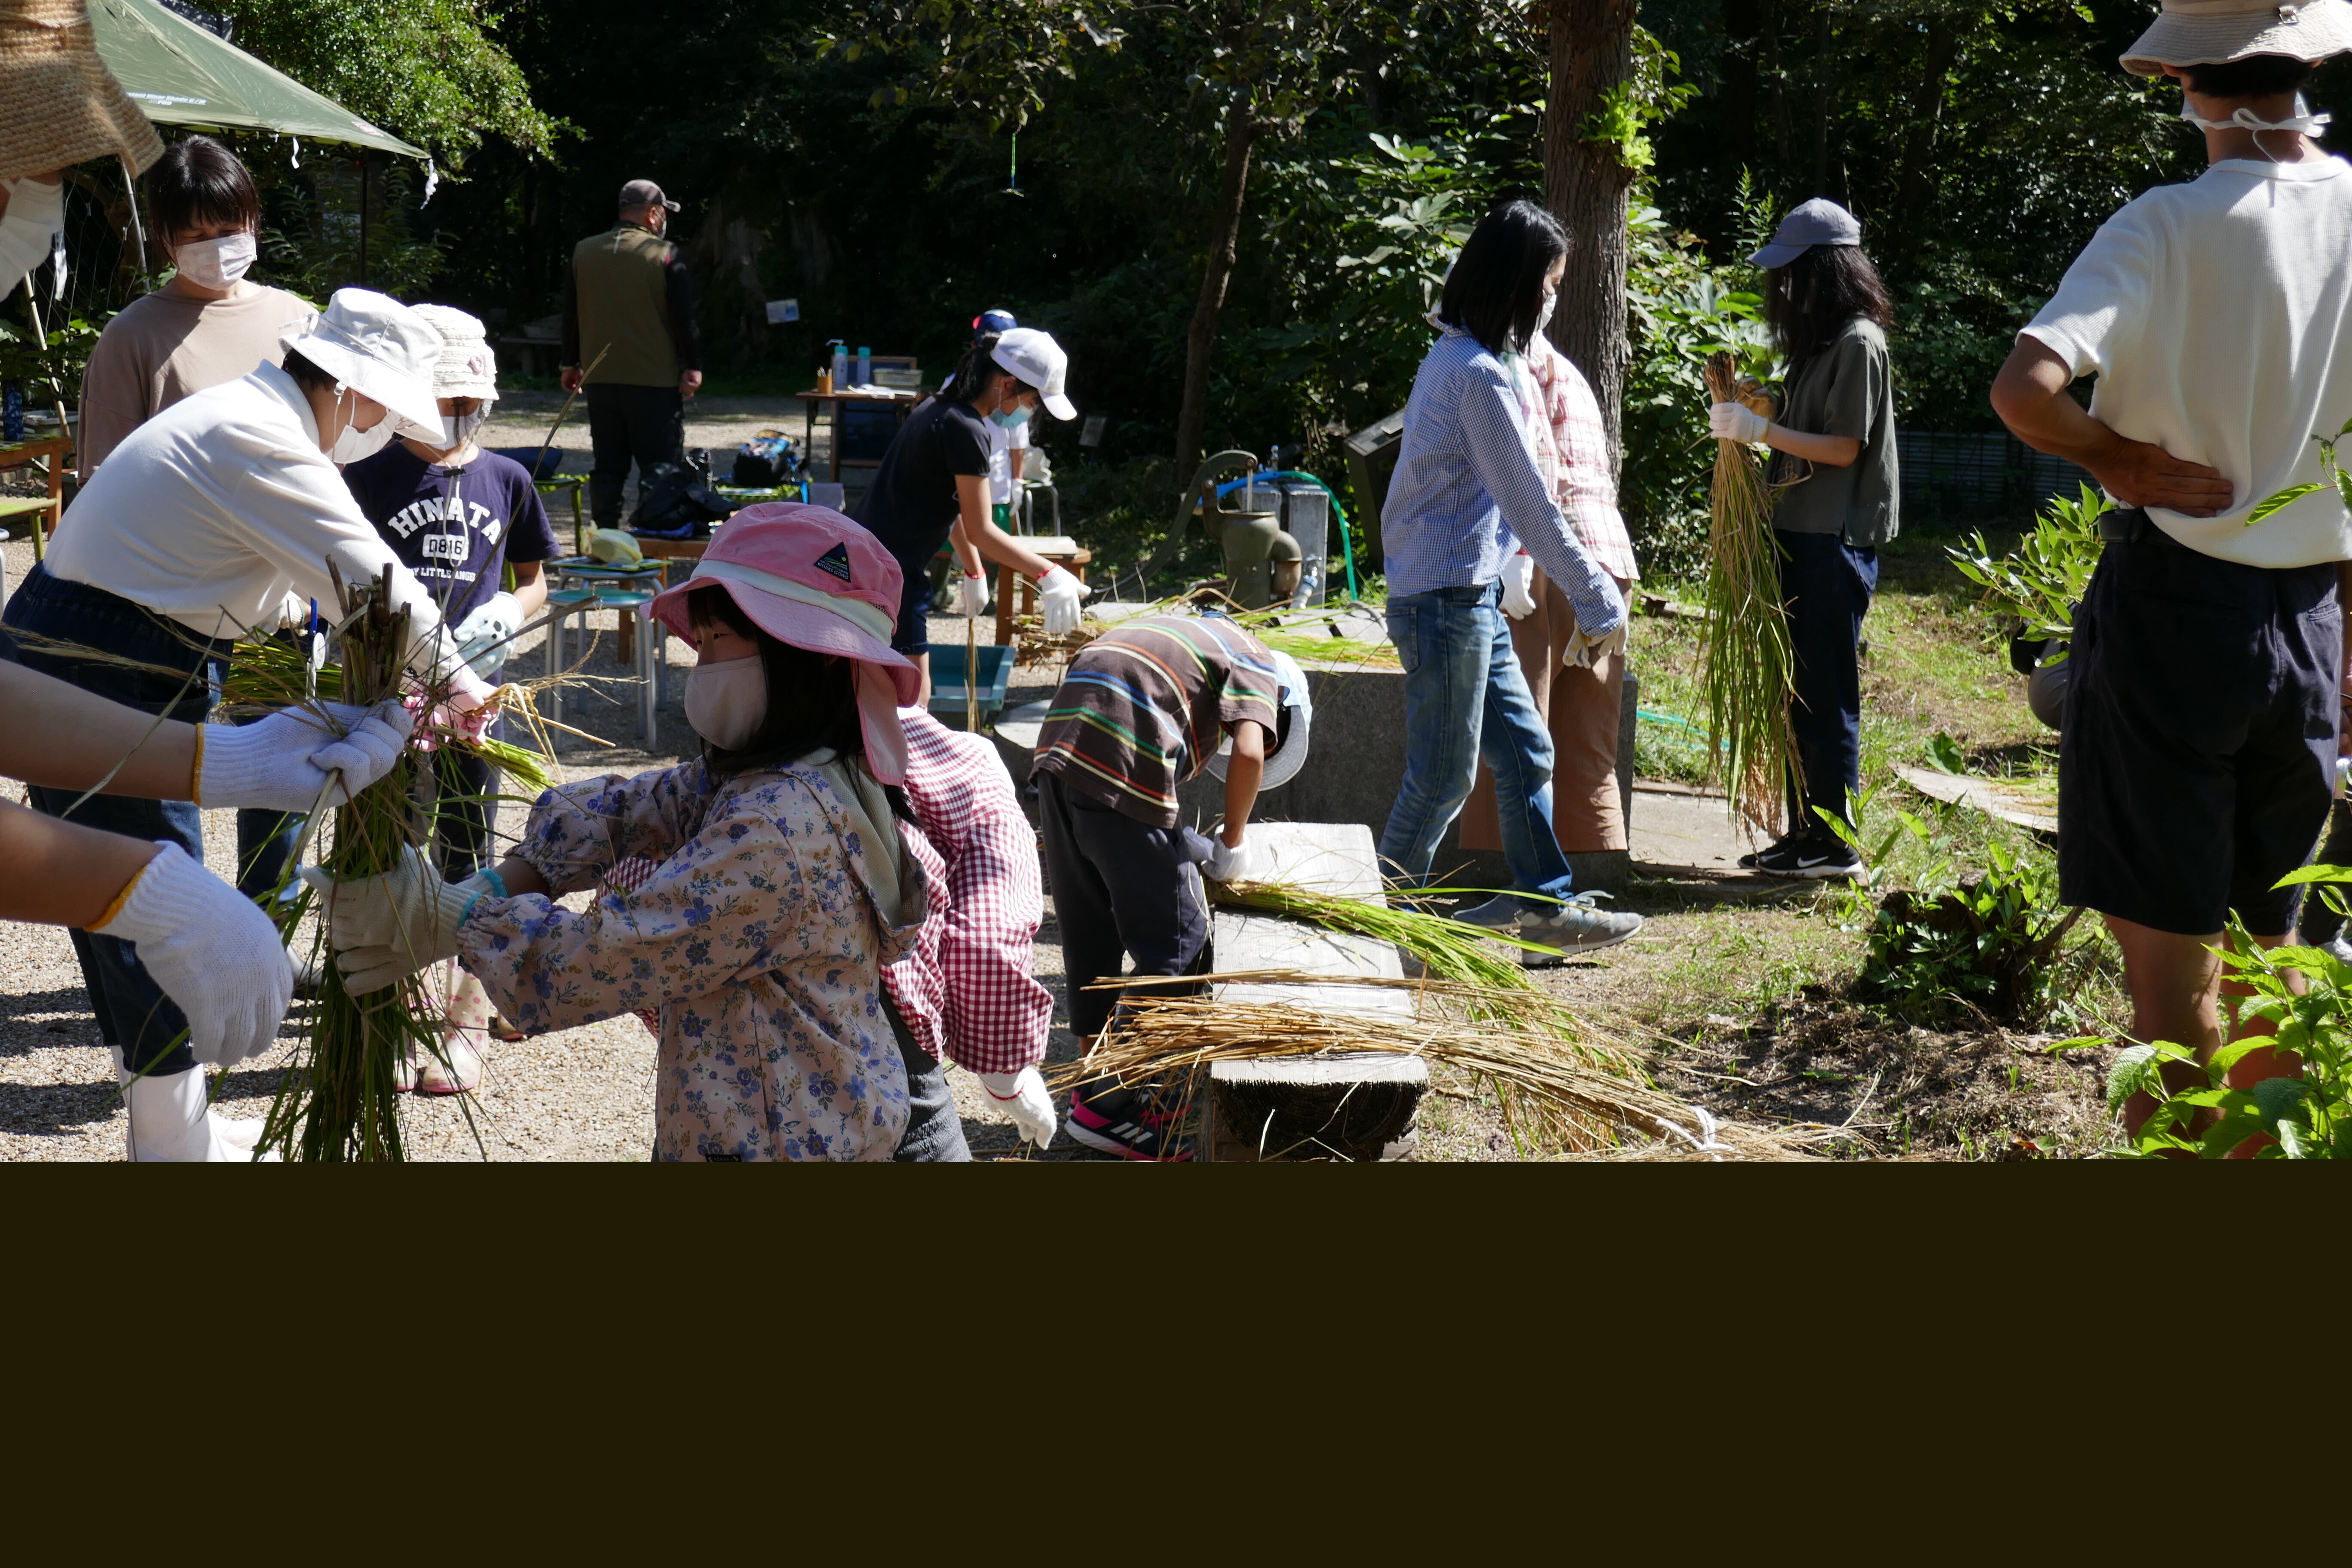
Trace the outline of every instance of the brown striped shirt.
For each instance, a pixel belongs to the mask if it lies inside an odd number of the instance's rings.
[[[1085,647],[1074,658],[1042,725],[1034,767],[1055,773],[1066,787],[1155,826],[1178,826],[1177,786],[1194,776],[1217,750],[1223,731],[1237,721],[1253,721],[1265,727],[1269,739],[1277,732],[1279,679],[1267,649],[1227,617],[1153,614],[1125,621]]]

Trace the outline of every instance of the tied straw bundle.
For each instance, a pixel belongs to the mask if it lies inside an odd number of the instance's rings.
[[[404,1158],[395,1080],[402,1061],[448,1060],[439,1028],[440,1013],[421,974],[368,994],[352,994],[320,931],[312,955],[319,977],[315,1005],[265,1122],[260,1148],[278,1150],[288,1161],[399,1161]],[[432,841],[436,797],[454,805],[435,754],[471,750],[534,789],[547,783],[545,757],[484,737],[475,739],[430,720],[446,693],[428,689],[415,737],[391,771],[334,814],[332,846],[321,863],[338,881],[383,874],[396,866],[404,848]],[[392,610],[392,568],[380,580],[354,586],[340,583],[341,664],[319,668],[316,695],[365,706],[400,695],[410,642],[408,612]],[[307,660],[278,642],[263,639],[238,645],[225,694],[238,704],[299,705],[312,688]],[[289,942],[312,899],[307,889],[299,900],[274,906]],[[460,1098],[470,1125],[470,1097]],[[314,811],[304,839],[319,824]]]
[[[1746,443],[1718,439],[1710,495],[1709,570],[1706,585],[1702,683],[1706,707],[1711,763],[1724,782],[1734,813],[1769,833],[1779,824],[1795,747],[1790,714],[1793,661],[1771,521],[1775,503],[1759,454]],[[1703,372],[1712,399],[1748,403],[1762,395],[1754,384],[1741,382],[1729,353],[1710,355]]]

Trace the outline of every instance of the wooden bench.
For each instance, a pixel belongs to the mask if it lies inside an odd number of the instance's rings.
[[[1265,1160],[1391,1160],[1409,1158],[1416,1138],[1418,1107],[1430,1081],[1426,1061],[1385,1052],[1215,1062],[1196,1146],[1196,1160],[1250,1163]],[[1224,973],[1286,968],[1315,973],[1404,977],[1400,957],[1392,944],[1266,914],[1220,907],[1213,912],[1212,937],[1215,968]],[[1248,832],[1273,858],[1267,878],[1377,903],[1384,901],[1372,833],[1361,824],[1252,823]],[[1407,991],[1360,986],[1241,983],[1216,985],[1211,994],[1223,1003],[1288,1005],[1328,1012],[1412,1016],[1415,1002]]]

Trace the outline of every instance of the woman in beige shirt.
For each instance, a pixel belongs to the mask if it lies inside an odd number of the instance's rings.
[[[117,313],[100,335],[84,375],[79,458],[83,483],[134,428],[195,392],[236,380],[264,363],[282,364],[285,342],[308,331],[317,311],[299,296],[245,279],[257,252],[259,198],[250,174],[232,152],[209,137],[193,134],[170,146],[144,179],[154,228],[177,268],[171,283]]]

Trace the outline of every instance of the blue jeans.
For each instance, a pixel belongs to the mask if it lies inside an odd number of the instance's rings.
[[[104,590],[56,578],[37,564],[0,616],[6,628],[76,643],[162,668],[127,669],[8,641],[7,654],[21,663],[92,693],[152,714],[201,723],[211,701],[207,667],[228,653],[228,643],[211,641]],[[186,1044],[173,1044],[186,1029],[185,1017],[152,982],[130,942],[74,929],[70,932],[103,1041],[122,1049],[128,1066],[163,1076],[189,1070],[195,1063]],[[35,786],[28,793],[34,809],[87,826],[145,840],[174,843],[201,866],[204,857],[201,810],[194,804],[93,794],[76,806],[80,791]]]
[[[1513,647],[1496,584],[1441,589],[1390,599],[1386,621],[1406,674],[1406,772],[1379,847],[1389,875],[1427,886],[1437,848],[1471,793],[1482,756],[1494,773],[1502,842],[1517,893],[1524,908],[1541,912],[1570,894],[1573,876],[1551,825],[1552,745]]]
[[[1790,830],[1829,831],[1808,807],[1817,805],[1846,816],[1849,795],[1859,789],[1860,693],[1857,650],[1861,629],[1879,577],[1875,549],[1850,547],[1838,536],[1774,531],[1781,554],[1781,584],[1794,658],[1791,722],[1797,745],[1796,767],[1789,782]]]

